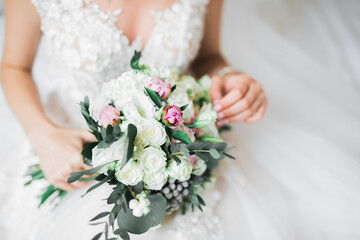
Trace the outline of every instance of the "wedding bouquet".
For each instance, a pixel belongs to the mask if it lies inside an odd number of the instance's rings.
[[[180,208],[184,215],[189,207],[194,211],[195,207],[201,210],[206,202],[196,193],[199,187],[205,188],[205,183],[210,181],[213,169],[217,167],[220,160],[226,157],[234,159],[228,152],[230,150],[220,137],[215,124],[217,114],[212,109],[211,101],[209,97],[210,79],[205,76],[197,82],[192,76],[181,76],[175,69],[151,69],[147,66],[139,64],[141,52],[136,52],[131,61],[132,70],[125,72],[119,77],[104,84],[102,92],[110,103],[100,111],[99,122],[90,115],[90,104],[87,96],[80,104],[82,114],[92,134],[96,137],[97,141],[85,145],[82,153],[85,164],[93,166],[93,168],[85,171],[71,173],[68,182],[95,180],[97,183],[91,186],[84,195],[105,184],[112,185],[112,192],[106,198],[107,204],[111,205],[111,211],[101,212],[90,221],[95,224],[99,221],[105,224],[104,231],[96,235],[93,239],[99,239],[103,234],[107,240],[117,238],[109,238],[109,228],[116,235],[124,239],[129,239],[129,233],[136,234],[142,234],[152,228],[160,225],[166,215]],[[62,190],[51,187],[41,199],[42,203],[53,193],[58,192],[58,196],[64,196]],[[33,173],[42,170],[33,168]]]

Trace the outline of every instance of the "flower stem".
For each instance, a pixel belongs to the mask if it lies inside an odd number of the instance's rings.
[[[136,199],[138,202],[139,200],[135,195],[130,186],[128,186],[128,188],[130,192],[134,199]]]

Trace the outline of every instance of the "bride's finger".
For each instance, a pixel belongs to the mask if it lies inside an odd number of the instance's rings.
[[[61,189],[67,191],[71,191],[76,189],[74,188],[76,187],[72,186],[66,182],[64,181],[57,181],[53,184],[57,187]]]
[[[254,112],[258,109],[258,101],[261,101],[263,97],[263,93],[258,91],[256,86],[255,86],[251,89],[249,89],[248,94],[241,100],[224,110],[218,113],[218,119],[229,119],[230,122],[238,121],[243,120],[247,118],[252,116]],[[233,118],[236,117],[236,120]]]
[[[245,122],[248,123],[253,123],[261,119],[264,115],[266,110],[267,102],[266,100],[264,103],[252,117],[246,119]]]
[[[244,91],[246,90],[241,90],[241,88],[236,88],[227,93],[214,107],[213,109],[218,112],[222,111],[222,110],[227,108],[239,101],[243,96],[245,94]]]

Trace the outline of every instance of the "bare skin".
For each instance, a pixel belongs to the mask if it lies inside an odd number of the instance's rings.
[[[69,129],[54,125],[47,117],[44,112],[37,89],[31,74],[31,70],[41,36],[39,15],[30,0],[5,0],[6,30],[4,52],[1,68],[1,79],[5,95],[10,106],[22,125],[28,137],[40,159],[41,166],[49,181],[56,186],[68,191],[82,187],[88,183],[78,183],[68,184],[66,180],[72,171],[77,171],[88,168],[82,161],[80,153],[84,144],[95,140],[93,136],[85,130]],[[239,121],[250,123],[254,122],[262,118],[266,109],[267,101],[260,84],[247,75],[236,71],[227,74],[223,77],[216,76],[217,71],[228,64],[221,54],[220,45],[220,24],[222,0],[211,0],[206,17],[205,32],[201,49],[198,56],[192,64],[192,69],[196,75],[211,74],[213,82],[211,92],[211,96],[215,104],[219,119],[218,125]],[[110,1],[102,0],[94,0],[105,10],[123,9],[123,14],[118,15],[117,27],[123,30],[131,43],[138,35],[142,36],[143,45],[145,45],[155,24],[154,18],[150,13],[150,9],[159,10],[167,8],[179,0],[114,0]]]

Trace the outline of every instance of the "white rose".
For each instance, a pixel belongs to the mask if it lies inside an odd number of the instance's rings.
[[[156,114],[156,109],[151,99],[148,96],[147,97],[143,91],[133,91],[131,95],[126,101],[127,101],[122,110],[126,119],[131,122],[135,123],[143,121],[145,117],[145,119],[151,119],[156,117],[157,113]],[[115,104],[118,105],[117,101]]]
[[[147,189],[156,190],[161,190],[164,185],[166,184],[168,177],[168,175],[165,169],[165,167],[161,168],[163,169],[153,172],[155,171],[146,171],[145,169],[144,180],[145,186]]]
[[[167,171],[169,176],[179,180],[181,181],[185,181],[189,179],[191,175],[193,166],[192,165],[192,164],[188,162],[186,158],[179,156],[178,156],[181,161],[182,162],[178,165],[176,161],[173,159],[170,160],[167,167]]]
[[[203,160],[199,158],[198,158],[196,163],[193,167],[192,175],[193,174],[199,176],[203,175],[207,168],[206,162]]]
[[[121,170],[121,162],[118,162],[118,163],[115,170],[115,176],[118,181],[126,185],[130,185],[133,186],[137,184],[141,181],[143,180],[143,175],[144,175],[142,170],[138,163],[134,160],[132,159],[131,158]]]
[[[136,154],[142,168],[147,170],[150,171],[157,171],[164,168],[166,165],[166,160],[167,160],[165,152],[159,147],[150,146],[152,147],[143,148],[142,150],[137,152]]]
[[[198,136],[201,137],[205,136],[209,137],[213,137],[220,138],[220,136],[217,128],[215,122],[211,122],[211,123],[199,129],[199,131]],[[206,104],[204,104],[200,110],[199,115],[204,113],[207,112],[211,112],[212,110],[212,104],[210,103]]]
[[[107,148],[102,149],[97,147],[93,148],[92,153],[93,168],[113,161],[118,160],[121,162],[125,148],[126,138],[124,134],[121,138],[112,144]]]
[[[138,131],[135,141],[135,143],[139,148],[151,145],[158,146],[160,146],[164,144],[167,138],[166,132],[164,126],[159,122],[155,119],[145,119],[140,123],[136,124]]]
[[[183,119],[185,123],[187,123],[191,122],[192,118],[194,117],[195,113],[193,106],[193,102],[191,101],[187,107],[183,112]]]

